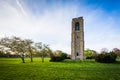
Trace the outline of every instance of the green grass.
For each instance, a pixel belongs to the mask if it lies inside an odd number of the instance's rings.
[[[49,60],[50,59],[46,58],[44,63],[42,63],[40,58],[34,58],[34,62],[30,62],[29,58],[26,58],[26,63],[21,63],[21,59],[19,58],[0,58],[0,80],[120,80],[120,64],[119,60],[117,63],[112,64],[98,63],[93,60],[89,61],[73,61],[69,60],[62,62],[49,62]]]

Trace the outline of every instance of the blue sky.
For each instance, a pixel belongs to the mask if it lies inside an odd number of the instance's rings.
[[[18,36],[18,37],[31,39],[36,42],[42,42],[50,45],[50,47],[54,50],[61,50],[65,52],[70,53],[71,49],[71,24],[72,18],[83,16],[84,20],[84,24],[85,44],[85,48],[88,48],[93,49],[99,52],[102,48],[107,48],[110,50],[114,48],[120,48],[120,36],[119,38],[120,30],[120,17],[119,19],[120,13],[120,0],[0,0],[0,37],[9,36]]]

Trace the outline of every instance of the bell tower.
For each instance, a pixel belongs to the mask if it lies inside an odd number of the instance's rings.
[[[72,38],[71,43],[71,57],[73,60],[78,59],[83,60],[84,56],[84,22],[83,17],[79,17],[77,18],[73,18],[72,21],[72,29],[71,40]]]

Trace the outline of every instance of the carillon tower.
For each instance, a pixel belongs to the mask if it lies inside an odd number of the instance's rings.
[[[73,18],[72,21],[72,29],[71,40],[72,38],[71,43],[71,58],[75,60],[76,59],[78,59],[83,60],[84,56],[84,22],[83,17],[79,17],[77,18]]]

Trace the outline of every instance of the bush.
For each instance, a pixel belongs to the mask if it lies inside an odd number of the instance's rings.
[[[91,57],[86,57],[86,59],[94,59],[94,57],[90,56]]]
[[[99,54],[98,57],[97,55],[95,59],[97,62],[106,63],[114,63],[116,60],[117,56],[114,52],[110,52],[109,53]]]
[[[96,54],[97,52],[95,50],[87,49],[83,52],[86,54],[84,54],[86,59],[95,59]]]
[[[58,62],[62,61],[67,58],[67,54],[63,53],[59,53],[61,54],[57,56],[53,55],[51,57],[50,61],[53,62]]]
[[[58,56],[51,57],[51,60],[49,61],[54,62],[59,62],[63,60],[62,58]]]

